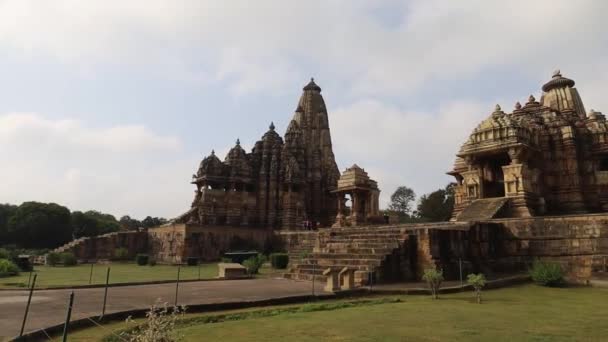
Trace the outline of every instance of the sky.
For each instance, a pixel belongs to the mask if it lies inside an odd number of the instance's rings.
[[[398,185],[410,186],[420,196],[447,185],[455,154],[475,126],[492,112],[498,102],[506,112],[533,94],[540,99],[541,87],[558,67],[564,76],[574,79],[587,109],[608,110],[608,97],[605,93],[608,76],[608,32],[605,27],[606,1],[538,0],[428,0],[394,1],[326,0],[288,1],[284,0],[230,1],[147,0],[101,1],[58,0],[50,1],[0,0],[0,157],[0,202],[19,204],[30,200],[61,203],[73,210],[98,210],[116,215],[175,217],[189,208],[195,188],[189,182],[201,159],[214,149],[223,158],[238,137],[248,151],[274,121],[279,133],[284,133],[305,84],[314,76],[326,101],[335,154],[340,171],[356,162],[380,183],[382,208]]]

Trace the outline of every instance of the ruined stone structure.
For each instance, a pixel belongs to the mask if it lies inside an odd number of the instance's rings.
[[[305,219],[326,226],[331,225],[336,215],[337,203],[331,191],[335,189],[339,174],[333,153],[327,111],[320,87],[312,80],[305,86],[292,120],[289,124],[283,139],[275,130],[275,126],[271,123],[269,129],[255,145],[251,152],[247,153],[240,145],[238,140],[222,162],[214,153],[203,159],[191,182],[197,186],[191,209],[185,214],[178,218],[176,222],[202,226],[231,226],[260,227],[270,229],[297,229]]]
[[[556,70],[551,80],[542,86],[543,94],[538,102],[532,94],[525,105],[517,103],[512,113],[505,113],[498,104],[493,113],[476,127],[458,152],[454,168],[450,173],[457,179],[453,220],[487,219],[495,216],[512,217],[526,217],[549,214],[571,214],[603,211],[608,210],[608,126],[603,115],[592,110],[587,114],[573,80],[564,77]]]
[[[368,225],[372,223],[382,222],[379,209],[379,190],[376,181],[370,179],[367,173],[355,163],[353,166],[345,170],[338,181],[337,189],[333,191],[337,195],[338,213],[333,227],[341,227],[363,225]],[[352,204],[348,211],[346,209],[346,194],[350,197]]]

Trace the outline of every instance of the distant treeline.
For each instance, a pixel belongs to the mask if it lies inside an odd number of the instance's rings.
[[[98,235],[123,230],[134,230],[142,227],[146,228],[155,226],[168,222],[163,218],[147,216],[142,222],[125,215],[118,220],[112,215],[92,210],[84,212],[80,211],[71,212],[68,208],[54,203],[25,202],[18,206],[9,204],[0,204],[0,246],[7,245],[13,245],[23,248],[55,248],[75,238]]]

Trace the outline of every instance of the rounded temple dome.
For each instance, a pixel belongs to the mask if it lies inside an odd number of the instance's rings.
[[[196,177],[209,176],[221,176],[223,169],[223,164],[217,156],[213,150],[212,153],[208,156],[203,159],[200,164],[197,173]]]
[[[310,82],[303,88],[304,91],[308,91],[312,90],[316,91],[321,92],[321,88],[314,82],[314,78],[311,78]]]
[[[556,70],[553,75],[551,80],[546,83],[542,86],[542,91],[547,92],[553,89],[557,88],[574,87],[575,83],[573,80],[566,78],[562,76],[560,70]]]

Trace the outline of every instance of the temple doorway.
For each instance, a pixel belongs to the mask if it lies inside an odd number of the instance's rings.
[[[505,197],[504,175],[502,167],[510,164],[511,161],[509,156],[506,152],[489,156],[483,159],[480,164],[483,166],[483,191],[482,198]]]

